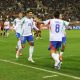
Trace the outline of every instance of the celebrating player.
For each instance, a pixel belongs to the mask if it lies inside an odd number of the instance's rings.
[[[23,13],[21,12],[19,12],[18,16],[19,17],[14,20],[14,24],[13,24],[16,34],[17,39],[18,41],[17,40],[16,53],[16,58],[18,58],[20,54],[21,55],[22,55],[21,50],[22,46],[21,48],[21,40],[22,28],[22,21]]]
[[[49,25],[50,37],[50,49],[49,47],[51,55],[55,62],[54,66],[56,69],[60,69],[61,65],[60,66],[59,53],[59,49],[61,48],[62,40],[63,35],[62,37],[63,33],[63,32],[65,25],[64,21],[60,19],[59,18],[60,13],[57,11],[55,12],[54,13],[54,19],[49,19],[51,20],[44,21],[44,24],[48,24]],[[66,24],[67,25],[70,23]]]
[[[34,42],[32,34],[32,29],[35,28],[33,29],[38,30],[38,28],[36,27],[32,18],[33,14],[31,10],[28,10],[25,17],[23,19],[22,32],[22,36],[21,40],[22,46],[23,48],[25,46],[26,40],[28,42],[30,46],[29,51],[29,56],[28,61],[29,61],[34,63],[34,59],[33,61],[32,57],[34,49]]]
[[[63,59],[62,55],[63,55],[66,43],[66,33],[65,29],[67,28],[65,28],[67,25],[63,28],[62,41],[60,52],[60,59],[61,63]],[[60,19],[63,19],[63,17],[61,13],[60,15]],[[64,21],[64,24],[68,24],[68,22],[66,21]]]

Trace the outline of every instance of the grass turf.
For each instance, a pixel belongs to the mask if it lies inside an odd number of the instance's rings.
[[[49,35],[47,30],[43,30],[42,32],[42,36],[43,38],[44,39],[40,40],[41,39],[37,40],[35,38],[34,42],[35,40],[35,49],[33,57],[36,62],[37,63],[33,64],[27,61],[28,55],[28,50],[29,46],[27,43],[26,46],[23,50],[23,56],[20,57],[19,60],[16,60],[15,57],[15,52],[16,40],[17,42],[15,35],[15,33],[14,32],[10,32],[10,34],[8,38],[5,38],[0,36],[0,59],[6,60],[10,60],[9,61],[18,63],[34,67],[36,67],[49,70],[55,72],[53,71],[58,72],[60,72],[61,73],[75,76],[80,77],[80,48],[79,50],[80,46],[80,31],[78,30],[71,30],[67,31],[67,42],[65,51],[63,57],[64,55],[64,58],[62,68],[60,71],[56,71],[53,67],[53,65],[54,61],[51,58],[48,50],[49,40]],[[42,78],[45,76],[50,76],[55,75],[54,73],[51,73],[43,71],[30,68],[23,66],[13,64],[1,61],[0,62],[0,80],[64,80],[65,77],[65,80],[78,80],[76,79],[75,79],[68,77],[57,74],[56,75],[59,75],[57,76],[50,77],[46,78]]]

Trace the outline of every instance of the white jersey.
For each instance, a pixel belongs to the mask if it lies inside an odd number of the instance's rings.
[[[50,41],[62,41],[63,34],[64,30],[63,32],[65,26],[64,21],[60,19],[51,19],[43,22],[45,23],[43,24],[49,24],[50,29],[49,27],[50,33]]]
[[[4,29],[9,29],[10,27],[10,22],[9,21],[5,21],[4,24]]]
[[[13,25],[16,32],[17,33],[23,34],[22,33],[22,19],[16,18],[14,21]]]
[[[32,35],[32,30],[34,27],[37,31],[38,29],[35,25],[33,19],[30,19],[26,17],[25,18],[24,16],[23,21],[22,34],[22,36],[28,36]]]

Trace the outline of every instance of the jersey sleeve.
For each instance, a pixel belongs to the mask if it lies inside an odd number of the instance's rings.
[[[68,26],[69,24],[69,22],[68,21],[63,21],[64,25],[64,26]]]
[[[50,24],[50,20],[47,20],[42,22],[46,25]]]

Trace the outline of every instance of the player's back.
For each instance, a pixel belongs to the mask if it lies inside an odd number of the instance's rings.
[[[51,19],[50,22],[50,30],[52,34],[58,34],[62,33],[62,30],[64,26],[64,24],[63,20],[57,19]]]
[[[51,19],[50,22],[50,41],[62,41],[62,33],[64,26],[63,20],[59,19]]]

